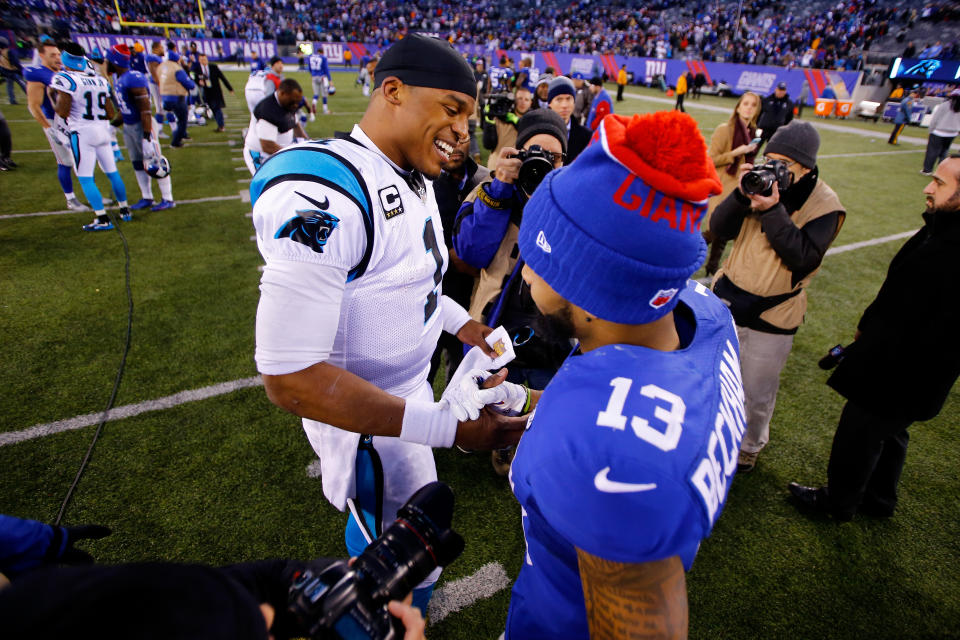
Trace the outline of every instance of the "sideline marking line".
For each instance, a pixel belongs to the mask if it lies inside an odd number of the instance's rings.
[[[108,420],[116,420],[134,416],[149,411],[171,408],[180,404],[213,397],[244,388],[263,385],[261,380],[259,376],[216,384],[196,390],[186,391],[155,400],[115,408],[108,414]],[[0,447],[98,423],[103,412],[98,412],[54,422],[36,425],[22,430],[0,433]],[[917,229],[831,248],[824,254],[828,256],[885,243],[909,237],[916,233]],[[319,461],[315,471],[319,476]],[[309,476],[311,472],[312,464],[307,470]],[[264,268],[260,265],[258,271]]]
[[[172,408],[189,402],[206,399],[241,389],[263,385],[260,375],[185,391],[157,399],[111,409],[106,416],[107,422],[135,416],[147,412]],[[104,411],[97,412],[49,423],[36,425],[24,430],[4,433],[0,433],[0,447],[66,431],[79,429],[99,423]]]
[[[64,210],[0,215],[0,220],[7,219],[30,217],[72,214],[77,214],[92,213],[92,211],[75,211],[68,209]],[[177,206],[191,204],[220,201],[242,199],[239,194],[228,196],[214,196],[194,199],[178,200],[175,201]],[[106,208],[113,210],[119,208],[114,205]]]
[[[436,624],[451,614],[457,612],[470,606],[480,599],[488,598],[500,591],[509,587],[511,582],[503,566],[498,562],[492,562],[484,565],[472,575],[446,582],[436,589],[428,606],[428,616],[430,625]]]

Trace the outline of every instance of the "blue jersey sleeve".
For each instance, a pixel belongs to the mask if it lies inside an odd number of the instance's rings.
[[[48,86],[49,84],[54,72],[42,66],[31,66],[24,69],[24,79],[29,82],[40,82]]]
[[[515,192],[513,185],[495,180],[491,183],[485,183],[477,187],[477,197],[471,202],[465,202],[459,211],[457,217],[458,222],[454,230],[453,243],[459,257],[468,264],[478,269],[484,269],[489,265],[501,243],[509,225]]]
[[[56,530],[52,526],[36,521],[22,519],[0,514],[0,572],[12,577],[24,571],[41,565],[46,557],[55,537]],[[62,546],[55,551],[61,553],[65,538],[61,535],[57,536]]]
[[[188,90],[193,90],[196,86],[193,80],[190,79],[188,75],[185,71],[181,69],[176,72],[175,77],[179,83],[183,86]]]
[[[162,63],[162,58],[153,54],[145,54],[145,59],[147,63]]]

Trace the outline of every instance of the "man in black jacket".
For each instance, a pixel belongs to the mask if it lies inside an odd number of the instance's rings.
[[[771,139],[778,128],[787,124],[793,119],[793,104],[788,95],[785,82],[780,82],[772,94],[763,99],[761,113],[757,126],[758,130],[762,128],[761,141],[757,150],[758,155],[765,144]]]
[[[224,119],[222,110],[225,105],[224,95],[220,83],[224,84],[230,93],[234,94],[233,88],[217,64],[209,63],[206,54],[200,54],[198,63],[194,67],[195,79],[202,92],[202,96],[205,103],[213,112],[217,125],[217,132],[224,132]]]
[[[896,253],[877,297],[864,312],[857,329],[854,342],[844,351],[843,358],[827,383],[847,399],[834,438],[827,470],[828,485],[817,488],[790,483],[789,490],[800,506],[831,514],[839,521],[848,521],[858,512],[885,518],[893,514],[897,500],[897,486],[905,459],[909,436],[907,429],[913,422],[932,419],[939,413],[960,372],[960,313],[950,281],[956,263],[956,249],[960,242],[960,156],[954,155],[940,165],[924,192],[926,199],[925,225]]]
[[[548,104],[550,109],[560,115],[566,125],[568,134],[567,150],[563,165],[570,165],[589,143],[593,133],[572,117],[575,108],[576,90],[572,80],[564,76],[559,76],[550,82],[548,93]]]

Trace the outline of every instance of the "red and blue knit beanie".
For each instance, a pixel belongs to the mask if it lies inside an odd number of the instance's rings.
[[[684,113],[673,111],[631,116],[608,115],[594,134],[591,144],[570,166],[549,173],[525,207],[519,237],[520,253],[528,265],[565,299],[604,320],[627,324],[650,323],[672,310],[689,276],[697,270],[706,256],[706,247],[699,228],[710,196],[721,193],[721,186],[703,138],[693,118]]]

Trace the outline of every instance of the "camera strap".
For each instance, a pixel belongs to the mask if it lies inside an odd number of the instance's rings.
[[[362,435],[359,441],[355,466],[356,473],[355,486],[356,497],[347,501],[353,518],[361,533],[368,543],[376,539],[382,532],[384,476],[381,458],[372,443],[372,436]]]
[[[775,327],[764,321],[759,317],[765,312],[798,295],[804,289],[800,287],[787,293],[770,296],[762,296],[750,293],[734,284],[727,276],[723,275],[713,286],[713,292],[727,304],[737,325],[769,332],[774,329],[773,333],[795,333],[795,330],[786,331]]]

